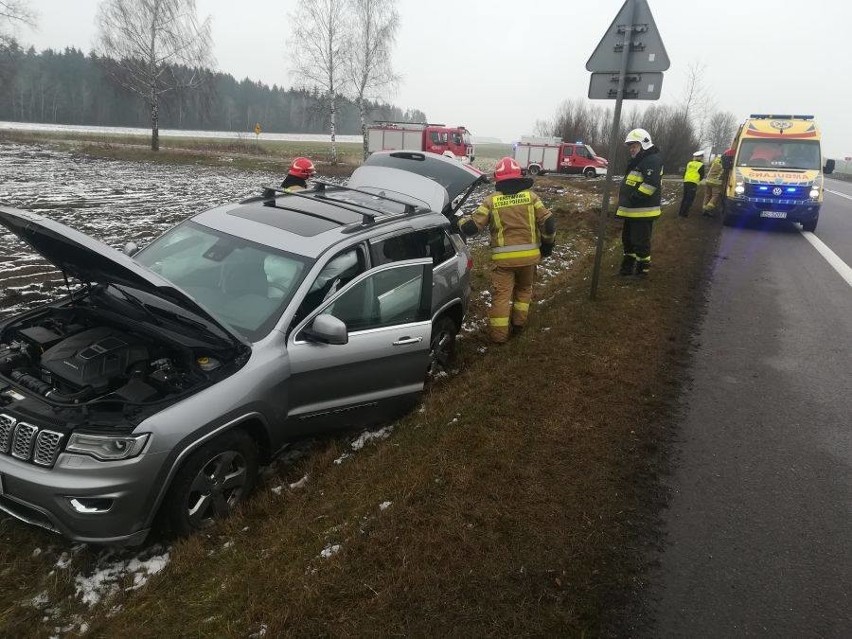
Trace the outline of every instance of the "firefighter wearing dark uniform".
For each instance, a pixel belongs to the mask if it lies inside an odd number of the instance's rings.
[[[628,134],[625,141],[631,158],[626,168],[619,194],[619,204],[616,215],[624,220],[622,238],[624,255],[620,270],[620,275],[631,275],[635,272],[638,276],[645,276],[649,271],[651,259],[651,237],[654,220],[661,215],[661,179],[663,171],[663,161],[658,149],[653,143],[648,132],[643,129],[633,129]]]
[[[288,174],[282,182],[280,188],[291,192],[304,190],[307,189],[307,179],[313,177],[316,173],[314,165],[310,159],[303,157],[296,157],[293,161],[289,169]]]
[[[460,220],[459,228],[465,235],[472,236],[486,228],[490,229],[492,304],[489,314],[489,336],[494,343],[501,343],[508,340],[511,325],[516,331],[522,329],[527,321],[533,290],[536,267],[542,256],[547,257],[552,253],[556,230],[555,219],[535,193],[531,191],[532,179],[523,177],[520,166],[513,158],[504,157],[497,163],[494,175],[497,192],[486,197],[473,214]]]
[[[687,164],[683,179],[683,196],[679,211],[679,216],[683,217],[687,217],[690,208],[695,198],[699,182],[703,180],[705,176],[705,167],[703,161],[703,151],[693,152],[693,159]]]

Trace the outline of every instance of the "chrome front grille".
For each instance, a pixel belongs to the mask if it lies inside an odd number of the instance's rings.
[[[9,453],[14,428],[16,421],[9,416],[0,414],[0,453]]]
[[[25,422],[19,422],[8,415],[0,414],[0,453],[9,454],[15,458],[45,466],[53,466],[60,451],[65,434],[41,428]]]
[[[38,428],[30,424],[19,422],[15,430],[12,443],[11,452],[12,456],[19,459],[28,460],[31,455],[35,438]]]

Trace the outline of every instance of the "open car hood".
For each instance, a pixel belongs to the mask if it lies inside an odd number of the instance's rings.
[[[63,224],[34,213],[6,207],[0,207],[0,223],[65,274],[85,283],[116,284],[141,290],[166,300],[189,311],[209,323],[214,325],[223,338],[237,344],[243,343],[241,339],[218,321],[189,296],[169,281],[124,254],[101,242]]]
[[[455,212],[476,186],[488,180],[487,175],[467,164],[462,164],[459,160],[428,152],[404,150],[400,151],[386,151],[373,153],[363,163],[362,167],[387,167],[402,170],[429,178],[444,188],[449,196],[450,210],[441,212]],[[359,167],[350,178],[350,186],[356,186],[359,182]]]

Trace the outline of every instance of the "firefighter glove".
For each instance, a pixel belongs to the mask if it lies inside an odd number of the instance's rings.
[[[554,247],[554,243],[542,243],[540,247],[540,252],[542,257],[547,257],[551,256]]]

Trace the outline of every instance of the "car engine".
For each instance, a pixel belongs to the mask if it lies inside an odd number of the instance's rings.
[[[161,401],[199,387],[209,381],[220,367],[220,360],[206,353],[200,354],[193,349],[132,328],[109,325],[88,313],[62,309],[8,326],[0,335],[0,380],[7,379],[47,401],[59,405],[80,405],[96,401],[101,404],[140,405]]]

